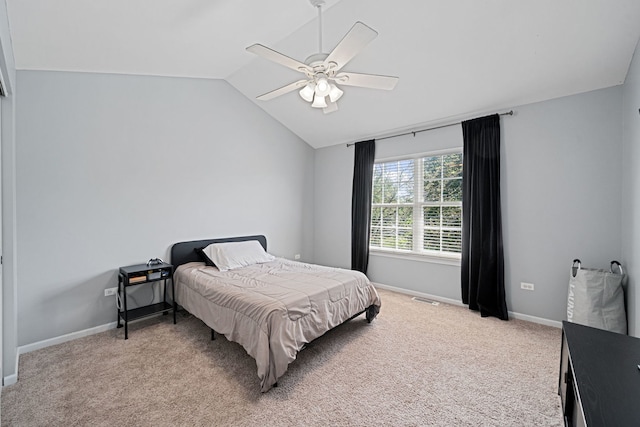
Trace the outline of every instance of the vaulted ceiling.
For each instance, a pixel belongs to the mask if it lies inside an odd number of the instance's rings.
[[[269,101],[257,101],[254,97],[300,79],[302,75],[247,52],[244,48],[258,42],[301,61],[318,51],[318,13],[308,0],[55,0],[6,0],[16,64],[18,70],[51,70],[224,79],[314,148],[366,139],[563,96],[623,84],[640,32],[640,0],[392,0],[327,0],[323,10],[323,50],[330,52],[357,20],[375,29],[380,34],[344,68],[353,72],[400,76],[399,82],[393,92],[346,86],[337,112],[327,114],[312,108],[295,91]]]

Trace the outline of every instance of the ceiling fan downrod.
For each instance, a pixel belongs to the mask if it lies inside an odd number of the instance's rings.
[[[310,0],[310,2],[313,6],[317,8],[318,12],[318,54],[322,54],[323,53],[322,42],[322,7],[325,3],[325,1],[323,0]]]

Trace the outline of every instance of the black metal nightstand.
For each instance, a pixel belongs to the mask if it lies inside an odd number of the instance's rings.
[[[145,264],[138,264],[119,268],[118,294],[120,298],[122,307],[117,307],[117,328],[122,327],[121,318],[124,322],[125,334],[125,339],[128,339],[128,322],[141,318],[162,312],[166,315],[169,311],[173,311],[173,323],[176,324],[176,317],[177,305],[175,299],[175,294],[173,278],[173,273],[174,269],[172,265],[165,262],[151,265]],[[163,301],[158,303],[131,309],[127,309],[127,288],[130,287],[157,282],[164,281],[163,297]],[[167,281],[171,280],[171,293],[173,300],[171,303],[167,303]]]

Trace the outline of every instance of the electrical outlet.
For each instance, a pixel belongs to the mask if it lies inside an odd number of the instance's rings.
[[[532,283],[521,282],[521,289],[527,290],[534,291],[534,284]]]
[[[301,255],[299,254],[295,254],[294,257],[295,260],[299,260],[301,257]]]
[[[118,289],[117,287],[111,287],[113,288],[108,288],[104,290],[104,295],[107,296],[111,296],[116,294]]]

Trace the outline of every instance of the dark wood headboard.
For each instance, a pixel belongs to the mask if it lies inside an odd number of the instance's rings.
[[[258,240],[265,250],[267,250],[267,246],[266,237],[263,235],[254,235],[252,236],[247,236],[224,238],[199,240],[195,241],[187,241],[174,244],[171,249],[171,264],[176,268],[180,265],[190,262],[200,262],[201,258],[193,249],[205,247],[213,243],[239,242],[241,241]]]

